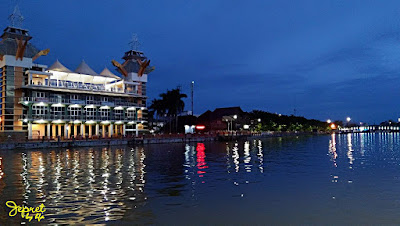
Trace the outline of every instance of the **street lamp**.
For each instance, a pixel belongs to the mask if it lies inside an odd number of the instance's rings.
[[[194,112],[194,106],[193,108],[194,102],[194,81],[192,81],[191,84],[191,103],[192,117],[194,113],[193,110]]]
[[[329,124],[332,122],[329,118],[327,121],[328,125]]]
[[[258,122],[261,122],[261,119],[259,117]]]
[[[347,122],[350,122],[351,120],[350,116],[349,118],[348,116],[346,119]]]

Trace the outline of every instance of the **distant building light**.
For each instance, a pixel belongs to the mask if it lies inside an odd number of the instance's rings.
[[[244,124],[243,129],[249,129],[249,125],[245,125]]]
[[[332,130],[336,129],[336,125],[332,123],[330,127],[332,128],[330,129],[334,129]]]
[[[28,122],[28,119],[24,119],[23,122],[26,122],[24,123]]]

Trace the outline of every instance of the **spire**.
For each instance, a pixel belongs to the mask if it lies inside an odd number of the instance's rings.
[[[46,70],[53,71],[57,71],[61,72],[72,73],[71,71],[62,64],[60,63],[58,59],[57,60],[57,61]]]
[[[11,27],[22,28],[22,23],[23,25],[24,18],[21,13],[19,9],[18,5],[16,5],[12,14],[9,17]]]
[[[95,71],[88,66],[84,60],[83,59],[81,63],[76,70],[74,72],[81,74],[94,75],[98,75]]]
[[[107,77],[118,79],[122,79],[120,77],[114,74],[106,67],[104,69],[100,74],[101,75]]]
[[[136,35],[135,32],[132,36],[132,38],[130,42],[129,43],[129,44],[131,48],[131,50],[133,50],[138,51],[141,44],[138,39],[137,33]]]

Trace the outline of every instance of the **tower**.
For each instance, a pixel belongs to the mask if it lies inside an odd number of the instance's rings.
[[[126,52],[122,58],[125,61],[121,64],[114,60],[112,60],[112,63],[123,76],[123,80],[125,92],[130,93],[137,94],[131,100],[141,109],[137,111],[137,118],[143,119],[142,122],[147,122],[147,113],[146,102],[147,98],[146,94],[147,92],[147,88],[148,74],[154,70],[154,67],[150,67],[150,62],[147,58],[142,51],[139,50],[140,44],[136,34],[134,34],[131,41],[129,42],[130,46],[130,50]],[[146,130],[145,123],[135,124],[140,127],[135,129],[137,131],[142,130]]]
[[[25,132],[28,125],[24,124],[19,118],[23,113],[23,109],[22,105],[18,103],[23,94],[23,90],[22,88],[27,82],[27,76],[25,72],[33,68],[33,61],[42,55],[47,55],[49,50],[40,51],[28,41],[32,39],[27,29],[22,28],[22,23],[24,19],[17,5],[12,13],[9,17],[10,25],[5,28],[2,35],[0,37],[0,88],[1,95],[0,108],[0,132],[4,133],[5,131],[9,135]]]

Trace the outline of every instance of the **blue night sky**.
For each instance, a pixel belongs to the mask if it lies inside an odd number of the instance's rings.
[[[119,60],[129,47],[128,43],[133,33],[137,33],[142,44],[141,48],[150,59],[156,70],[149,77],[148,92],[150,100],[162,92],[180,85],[185,93],[190,94],[190,82],[195,79],[195,115],[216,107],[241,106],[243,110],[259,109],[284,114],[292,114],[296,107],[297,115],[324,120],[329,118],[344,120],[347,115],[355,120],[373,123],[389,119],[397,119],[400,114],[400,88],[400,1],[347,1],[343,0],[327,1],[316,0],[312,1],[271,0],[267,1],[208,0],[146,1],[120,0],[116,1],[86,0],[51,1],[47,0],[34,1],[20,0],[19,5],[22,13],[25,17],[24,27],[28,29],[33,37],[32,43],[41,49],[51,48],[50,55],[40,58],[39,63],[51,65],[57,58],[70,69],[75,69],[83,58],[98,73],[106,66],[112,68],[110,61],[114,59]],[[7,19],[16,2],[2,0],[6,7],[0,7],[0,23],[3,28],[10,23]],[[186,106],[190,108],[190,97]]]

